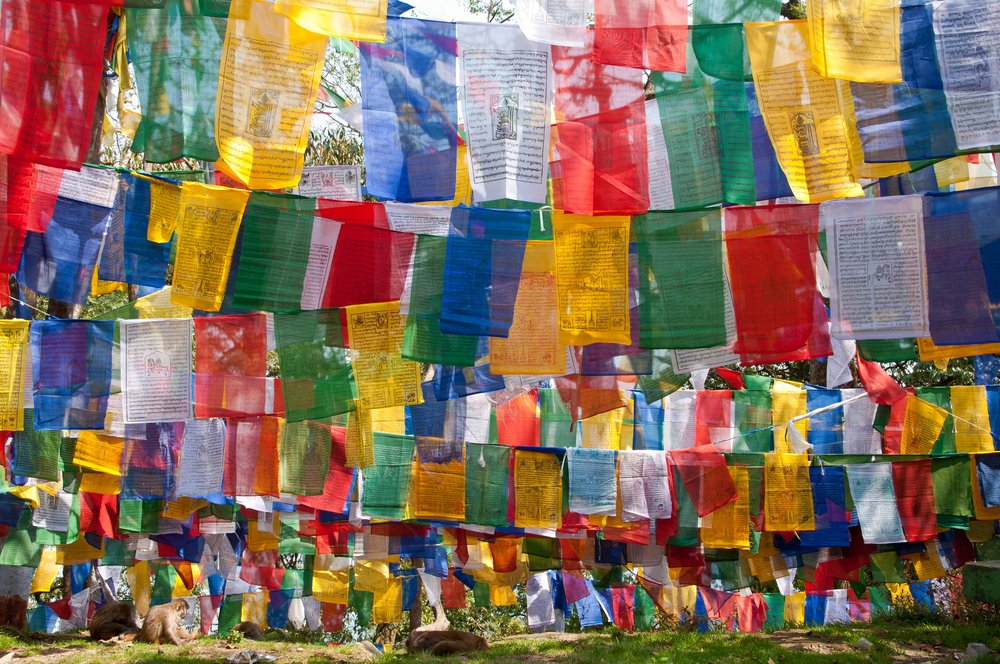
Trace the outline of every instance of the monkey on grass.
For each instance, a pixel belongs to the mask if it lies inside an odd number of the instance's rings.
[[[249,640],[262,640],[262,633],[260,627],[255,622],[249,621],[245,621],[239,623],[232,628],[232,631],[243,633],[244,637]]]
[[[159,605],[151,608],[145,619],[137,637],[138,641],[156,644],[170,643],[176,645],[181,645],[183,640],[191,640],[197,638],[197,634],[186,632],[179,623],[187,616],[188,606],[184,600],[176,599],[168,604]]]
[[[483,637],[468,632],[452,630],[444,631],[415,631],[410,634],[405,643],[408,652],[427,652],[434,655],[443,655],[489,649],[487,643]]]
[[[90,635],[92,640],[99,641],[107,640],[125,634],[137,632],[139,628],[136,622],[132,605],[126,602],[111,602],[98,609],[91,619],[89,626]]]

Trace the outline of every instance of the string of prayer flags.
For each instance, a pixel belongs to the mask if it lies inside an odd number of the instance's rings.
[[[312,32],[353,40],[381,42],[385,39],[387,6],[387,0],[297,0],[276,0],[273,10],[290,18],[303,28]]]
[[[506,446],[487,445],[468,443],[466,453],[466,499],[466,513],[465,518],[467,522],[503,527],[508,524],[508,503],[509,481],[513,449]]]
[[[552,99],[552,56],[549,46],[531,41],[515,26],[460,23],[457,27],[458,55],[461,73],[462,107],[468,150],[468,166],[473,195],[477,202],[505,199],[544,204],[547,199],[547,185],[549,146],[549,109]]]
[[[959,453],[980,454],[994,451],[994,441],[991,432],[990,415],[987,397],[987,391],[984,386],[950,386],[950,404],[954,419],[955,451]]]
[[[830,278],[831,334],[838,338],[861,339],[880,339],[928,336],[928,274],[924,256],[924,239],[923,200],[918,195],[861,201],[835,201],[820,206],[820,215],[827,239],[827,256]]]
[[[813,505],[815,512],[815,531],[800,531],[798,535],[803,546],[814,547],[839,546],[846,547],[852,543],[849,528],[850,520],[846,506],[845,481],[844,468],[824,465],[819,467],[813,466],[809,468]]]
[[[122,460],[122,499],[135,500],[168,500],[176,498],[177,468],[185,424],[181,422],[174,423],[157,423],[128,426]]]
[[[594,61],[600,63],[660,71],[685,72],[684,54],[687,41],[687,18],[686,5],[677,0],[595,0]]]
[[[119,187],[126,187],[122,256],[125,283],[161,289],[165,283],[170,260],[172,235],[178,218],[180,189],[177,184],[139,175],[123,174],[119,176]],[[102,264],[104,261],[104,251],[108,246],[106,240],[102,252]],[[165,231],[161,234],[155,232],[161,228]]]
[[[425,463],[418,454],[413,473],[412,486],[413,494],[411,498],[415,518],[456,522],[464,521],[466,514],[466,459],[444,463]]]
[[[816,528],[815,512],[809,470],[809,460],[806,454],[771,453],[765,455],[764,495],[765,527],[768,532],[812,531]]]
[[[638,246],[640,311],[640,345],[645,348],[706,348],[723,345],[727,342],[721,211],[700,212],[653,212],[634,218],[633,223]]]
[[[278,454],[279,458],[279,492],[307,496],[321,495],[324,491],[331,457],[332,433],[330,426],[318,421],[289,421],[284,425]]]
[[[810,5],[809,15],[811,60],[816,72],[825,77],[865,82],[899,83],[903,81],[900,60],[900,0],[855,0],[845,3],[832,0],[821,0]]]
[[[64,429],[90,429],[103,430],[112,378],[112,342],[115,321],[73,320],[33,321],[29,331],[30,335],[35,429],[41,430]]]
[[[862,190],[854,171],[861,158],[856,129],[848,124],[842,105],[848,98],[846,81],[824,78],[812,69],[808,25],[804,20],[749,24],[745,26],[747,43],[759,105],[779,162],[796,197],[802,201],[812,203],[836,198],[862,196]]]
[[[630,220],[626,217],[609,217],[593,218],[576,215],[555,214],[552,220],[555,243],[555,258],[559,321],[559,339],[565,345],[584,345],[597,342],[627,344],[631,343],[628,284],[628,249]]]
[[[131,144],[133,153],[142,153],[145,161],[153,163],[167,163],[186,158],[214,162],[220,157],[215,138],[216,94],[219,77],[220,57],[226,32],[226,20],[203,12],[199,3],[190,3],[183,0],[169,0],[154,5],[126,7],[129,59],[134,69],[142,116]]]
[[[734,348],[744,364],[756,364],[824,357],[832,353],[824,305],[816,284],[814,256],[818,248],[818,231],[819,211],[817,206],[779,205],[753,208],[733,207],[726,210],[726,245],[738,336]]]
[[[447,334],[506,337],[512,324],[525,247],[530,228],[530,213],[525,211],[490,210],[460,206],[453,209],[446,250],[440,324],[441,332]]]
[[[329,470],[326,476],[322,493],[316,496],[303,496],[299,502],[303,506],[318,510],[336,513],[344,513],[354,484],[354,469],[347,466],[346,451],[346,428],[334,426],[331,431],[332,437],[330,449]]]
[[[278,450],[282,426],[280,420],[274,417],[250,417],[246,418],[227,420],[224,475],[223,480],[223,496],[278,496]]]
[[[211,312],[220,310],[225,295],[232,259],[241,222],[250,192],[191,182],[186,182],[182,185],[176,256],[174,266],[171,295],[171,303]]]
[[[420,20],[391,18],[387,20],[385,44],[362,43],[360,47],[363,120],[367,190],[370,195],[402,202],[450,200],[455,196],[456,160],[458,152],[457,41],[455,24]]]
[[[326,52],[327,37],[304,29],[275,11],[271,3],[258,0],[248,0],[232,6],[228,18],[220,65],[215,120],[215,137],[219,152],[218,169],[251,189],[291,188],[297,185],[302,171],[314,104],[316,100]]]
[[[358,396],[343,334],[340,309],[331,309],[274,315],[276,346],[282,377],[282,389],[287,422],[299,422],[305,420],[319,420],[354,410]]]
[[[223,419],[213,418],[188,421],[185,425],[178,467],[177,496],[206,497],[218,494],[222,491],[224,471],[226,430]]]
[[[0,133],[0,152],[36,163],[66,169],[79,170],[91,141],[91,130],[103,67],[102,58],[110,0],[95,0],[83,3],[70,0],[56,0],[42,5],[25,0],[13,0],[5,4],[0,26],[0,58],[4,63],[3,85],[4,121]]]
[[[749,485],[749,476],[747,467],[735,466],[729,470],[737,492],[737,499],[704,516],[701,527],[702,544],[707,548],[739,549],[750,550]]]
[[[258,192],[252,192],[244,212],[239,254],[232,303],[235,308],[251,311],[299,311],[303,285],[308,265],[315,199]]]
[[[664,454],[656,451],[623,451],[618,454],[619,468],[618,473],[622,520],[626,522],[637,521],[644,519],[670,519],[673,515],[673,507],[671,469]]]

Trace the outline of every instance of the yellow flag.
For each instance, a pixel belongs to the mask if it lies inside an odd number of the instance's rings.
[[[414,464],[414,472],[411,486],[413,513],[414,518],[421,519],[461,522],[465,521],[465,500],[466,478],[465,461],[453,461],[445,463],[421,463],[418,454]]]
[[[23,430],[24,391],[24,379],[26,356],[28,350],[29,320],[0,320],[0,430]]]
[[[956,452],[961,453],[986,453],[994,451],[994,446],[987,403],[985,386],[952,386],[950,390],[951,407],[954,418]]]
[[[317,98],[328,38],[306,29],[274,11],[272,3],[264,0],[246,0],[233,3],[230,9],[220,67],[216,109],[215,134],[220,156],[216,166],[219,170],[252,189],[283,189],[297,186],[302,170],[314,105]]]
[[[136,177],[148,181],[150,188],[150,210],[147,231],[147,240],[151,242],[160,243],[170,242],[177,226],[180,211],[182,186],[153,177],[136,174]]]
[[[561,527],[562,519],[562,484],[561,457],[554,454],[517,449],[515,456],[514,479],[515,501],[515,528],[557,529]]]
[[[346,435],[345,448],[346,463],[347,467],[354,467],[365,468],[374,464],[374,458],[373,435],[371,411],[365,410],[356,410],[348,413],[348,422]]]
[[[787,431],[788,423],[792,418],[803,415],[808,412],[807,405],[807,393],[801,383],[775,379],[772,388],[772,420],[774,424],[774,447],[776,452],[793,453],[794,449],[791,443],[790,435]],[[808,436],[809,422],[807,417],[796,421],[794,425],[804,440]]]
[[[57,553],[55,548],[46,547],[41,550],[40,560],[31,581],[30,593],[49,592],[59,572],[59,567],[56,562]]]
[[[784,621],[789,624],[802,624],[805,620],[805,608],[806,592],[797,592],[790,596],[785,597],[784,610]]]
[[[512,588],[507,585],[490,585],[490,601],[492,605],[496,607],[509,606],[514,606],[518,603]]]
[[[581,433],[581,447],[594,449],[621,450],[623,421],[627,412],[623,407],[592,416],[580,421]]]
[[[387,6],[387,0],[274,0],[274,11],[289,17],[305,29],[318,33],[353,40],[379,42],[385,42]]]
[[[181,207],[176,258],[173,276],[171,299],[172,303],[208,311],[218,311],[224,297],[234,248],[244,209],[249,197],[249,191],[185,182],[182,188]]]
[[[747,468],[743,466],[731,466],[729,471],[738,492],[737,500],[731,502],[703,517],[701,527],[702,543],[706,548],[737,549],[750,550],[749,507],[749,477]]]
[[[917,338],[917,344],[918,354],[921,361],[930,362],[980,355],[1000,353],[1000,343],[937,346],[931,338]]]
[[[379,593],[375,593],[373,605],[371,622],[375,624],[398,623],[402,613],[402,578],[392,577],[385,590]]]
[[[913,395],[908,395],[902,433],[900,448],[900,454],[929,454],[938,438],[949,413],[945,410]]]
[[[159,319],[174,318],[192,318],[192,308],[172,302],[172,287],[169,286],[147,296],[139,298],[134,303],[140,319],[150,319],[155,318]]]
[[[566,347],[560,341],[555,268],[555,256],[553,242],[527,242],[515,305],[513,322],[507,338],[490,337],[490,371],[496,375],[561,375],[566,373]]]
[[[595,343],[631,344],[628,283],[629,267],[628,250],[630,217],[592,217],[555,212],[552,219],[554,237],[559,329],[559,340],[566,345],[587,345]]]
[[[244,593],[242,605],[241,620],[255,622],[263,629],[267,629],[267,609],[269,595],[264,592],[258,592],[254,593]]]
[[[903,83],[900,59],[900,0],[810,0],[808,9],[809,23],[811,30],[812,63],[819,75],[851,81],[875,83]]]
[[[92,431],[81,431],[78,438],[74,453],[73,464],[99,473],[103,473],[118,478],[121,474],[120,462],[124,446],[124,439],[105,435]]]
[[[815,519],[809,471],[809,460],[806,454],[765,453],[765,530],[771,532],[806,531],[815,530]]]
[[[319,602],[346,605],[349,600],[349,569],[335,571],[317,569],[313,570],[312,587],[313,595]]]
[[[783,21],[770,23],[746,23],[746,38],[759,105],[778,160],[794,194],[799,200],[812,203],[839,198],[864,195],[856,174],[856,168],[863,160],[856,128],[848,119],[853,115],[853,101],[847,81],[822,77],[812,68],[807,21]]]
[[[83,492],[106,495],[115,495],[119,494],[121,489],[120,484],[121,478],[118,476],[104,473],[86,472],[81,473],[80,491]]]
[[[359,560],[355,562],[354,571],[354,590],[378,593],[384,592],[387,588],[390,580],[390,573],[388,565],[384,562],[371,560]]]
[[[368,412],[371,418],[371,432],[378,432],[405,435],[405,409],[401,406],[387,408],[375,409]]]
[[[136,612],[140,617],[146,616],[150,609],[151,587],[149,567],[147,561],[137,561],[133,567],[127,568],[126,573],[131,595],[135,606]]]
[[[402,359],[401,354],[406,317],[400,313],[399,301],[382,303],[356,305],[346,307],[352,368],[358,392],[358,407],[365,410],[397,406],[410,406],[422,403],[420,362]]]

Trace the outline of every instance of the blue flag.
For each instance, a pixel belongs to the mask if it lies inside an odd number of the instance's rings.
[[[449,23],[390,17],[387,22],[385,43],[362,42],[360,46],[365,162],[367,177],[367,194],[377,197],[405,202],[451,200],[455,194],[458,146],[457,81],[457,40],[455,23]]]

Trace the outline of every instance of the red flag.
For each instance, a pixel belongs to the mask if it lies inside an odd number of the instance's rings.
[[[884,370],[879,364],[865,360],[858,354],[857,363],[859,377],[871,400],[875,403],[883,405],[889,405],[906,398],[907,392],[890,376]]]
[[[728,383],[732,389],[739,390],[745,389],[745,385],[744,376],[742,372],[735,370],[719,367],[714,370]]]

